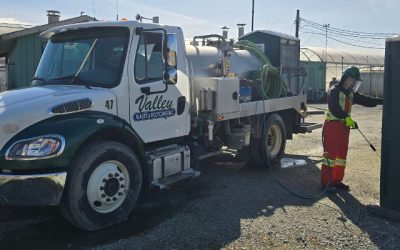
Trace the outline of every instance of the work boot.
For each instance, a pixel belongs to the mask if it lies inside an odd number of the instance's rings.
[[[348,191],[350,190],[349,186],[341,182],[339,183],[338,183],[334,185],[333,186],[338,189],[345,190],[343,191]]]

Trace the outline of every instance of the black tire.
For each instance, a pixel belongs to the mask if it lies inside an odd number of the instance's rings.
[[[249,146],[244,146],[243,148],[238,150],[237,152],[237,156],[236,157],[239,161],[248,163],[252,163],[250,148]]]
[[[266,118],[265,122],[262,127],[261,138],[251,138],[251,143],[247,150],[249,151],[248,155],[251,156],[251,163],[258,166],[266,166],[265,158],[265,154],[267,153],[269,162],[272,165],[278,163],[284,154],[285,149],[286,145],[286,134],[285,125],[283,120],[279,114],[272,114]],[[274,135],[279,137],[281,139],[271,138],[267,133],[271,133],[271,129],[273,131]],[[267,143],[271,146],[272,139],[277,144],[268,150],[267,149]],[[273,149],[273,152],[270,151]]]
[[[121,143],[110,141],[99,141],[87,145],[81,149],[68,170],[67,180],[60,206],[60,210],[67,220],[77,227],[90,231],[93,231],[114,225],[126,219],[135,206],[137,202],[141,189],[143,180],[140,162],[134,152],[129,148]],[[93,198],[93,189],[97,190],[97,185],[91,184],[88,190],[89,181],[93,184],[103,172],[107,166],[107,170],[116,169],[121,172],[121,176],[116,171],[115,176],[108,174],[108,179],[101,179],[106,184],[99,184],[100,186],[99,193],[104,192],[101,197],[115,197],[117,202],[111,201],[111,206],[107,201],[97,200],[91,205],[89,201],[89,196]],[[128,176],[125,181],[124,176]],[[104,171],[105,175],[109,172]],[[121,183],[127,184],[123,186]]]
[[[244,146],[242,149],[238,150],[237,155],[238,160],[244,162],[248,163],[248,164],[260,167],[264,165],[264,162],[259,152],[260,152],[260,139],[255,137],[251,138],[250,146]]]

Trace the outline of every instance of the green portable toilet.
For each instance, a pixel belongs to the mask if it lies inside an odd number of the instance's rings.
[[[380,198],[380,206],[369,206],[369,210],[374,213],[384,217],[400,221],[400,165],[397,158],[399,154],[400,144],[400,112],[397,111],[400,104],[400,70],[400,37],[388,39],[386,42],[385,64],[384,81],[384,98],[382,132],[382,147]]]

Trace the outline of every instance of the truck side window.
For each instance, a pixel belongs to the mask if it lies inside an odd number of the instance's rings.
[[[162,43],[162,33],[157,33],[146,32],[141,34],[135,58],[135,64],[134,69],[136,82],[140,84],[162,80],[163,72],[163,66]]]

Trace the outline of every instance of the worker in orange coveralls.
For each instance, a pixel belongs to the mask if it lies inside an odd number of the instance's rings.
[[[326,188],[330,183],[329,192],[336,192],[336,187],[348,191],[350,187],[342,182],[344,177],[349,139],[350,128],[356,128],[356,123],[351,117],[352,104],[359,104],[368,107],[374,107],[382,102],[382,98],[372,98],[356,92],[361,85],[360,70],[356,67],[350,67],[344,72],[340,82],[331,87],[328,94],[328,110],[322,133],[323,141],[324,155],[321,173],[321,188]]]

